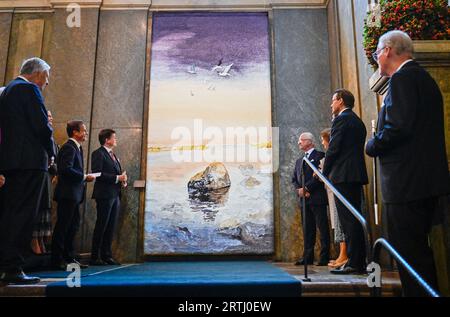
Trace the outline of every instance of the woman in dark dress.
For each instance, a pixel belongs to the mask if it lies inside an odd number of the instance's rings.
[[[54,156],[49,159],[48,176],[44,184],[40,207],[37,217],[32,236],[31,247],[34,254],[43,254],[47,253],[47,245],[51,242],[52,228],[52,221],[51,212],[52,206],[51,202],[52,184],[56,176],[57,172]],[[52,125],[53,118],[51,112],[48,110],[48,115],[49,123]],[[54,151],[57,155],[58,148],[55,142],[54,147]]]

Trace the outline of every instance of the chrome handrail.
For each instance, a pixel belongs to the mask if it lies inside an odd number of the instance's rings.
[[[303,160],[305,162],[309,165],[314,172],[323,182],[348,209],[355,217],[359,222],[363,228],[365,241],[366,251],[366,259],[369,264],[371,261],[371,238],[367,226],[367,222],[357,209],[353,206],[348,201],[331,183],[319,170],[308,158],[304,157]]]
[[[357,209],[355,209],[348,201],[331,183],[308,158],[304,157],[302,162],[306,162],[314,172],[335,195],[348,209],[360,223],[363,229],[365,238],[367,263],[373,262],[378,263],[381,247],[383,246],[411,276],[418,282],[421,287],[423,287],[428,294],[433,297],[440,297],[438,293],[414,270],[392,246],[386,239],[382,238],[377,239],[372,248],[370,243],[371,239],[367,226],[367,222]],[[381,284],[380,287],[373,286],[372,291],[372,296],[377,296],[381,295]],[[304,188],[304,182],[302,178],[302,185]],[[306,201],[304,197],[302,201]],[[371,250],[373,250],[373,255],[371,251]]]
[[[380,255],[381,247],[384,247],[388,253],[396,259],[397,263],[401,265],[408,273],[412,277],[413,277],[418,284],[432,297],[440,297],[440,295],[419,275],[406,261],[392,246],[387,240],[383,238],[378,238],[374,244],[373,249],[373,261],[377,264]],[[381,284],[380,287],[374,287],[372,290],[372,296],[381,296]]]

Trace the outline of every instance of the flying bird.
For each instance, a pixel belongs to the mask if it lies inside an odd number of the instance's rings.
[[[231,64],[225,67],[222,72],[217,75],[224,77],[229,76],[232,76],[229,73],[230,70],[233,65],[233,63],[231,63]]]
[[[222,72],[223,70],[222,62],[223,58],[221,59],[220,59],[218,63],[211,69],[211,71]]]

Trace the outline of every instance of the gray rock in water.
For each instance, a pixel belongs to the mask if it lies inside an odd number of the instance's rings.
[[[241,240],[241,228],[239,227],[228,227],[226,228],[221,228],[217,230],[219,234],[230,237],[231,238]]]
[[[188,189],[191,191],[211,191],[224,188],[230,187],[231,185],[229,174],[224,164],[219,162],[214,162],[209,165],[204,171],[198,173],[191,178],[188,183]]]
[[[241,234],[241,241],[245,243],[246,244],[256,244],[262,239],[267,236],[271,234],[268,227],[269,226],[257,224],[251,222],[247,222],[241,225],[240,224]]]
[[[271,237],[272,233],[270,229],[267,225],[263,225],[250,222],[245,222],[247,223],[217,229],[218,233],[225,236],[229,236],[230,238],[237,239],[241,241],[247,245],[257,245]]]

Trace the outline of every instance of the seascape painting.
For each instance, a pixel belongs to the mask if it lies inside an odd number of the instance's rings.
[[[274,246],[271,110],[270,53],[269,29],[267,13],[227,13],[201,12],[171,13],[155,13],[153,20],[147,154],[147,172],[144,253],[148,255],[228,255],[273,254]]]

